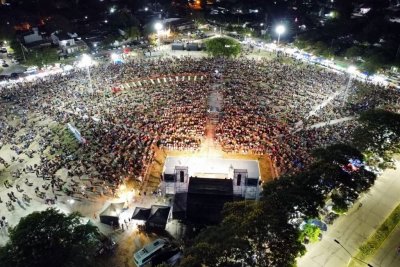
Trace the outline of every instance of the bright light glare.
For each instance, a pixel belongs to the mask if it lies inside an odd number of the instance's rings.
[[[78,66],[81,67],[89,67],[93,63],[92,59],[89,55],[85,54],[83,54]]]
[[[276,33],[278,33],[280,35],[284,33],[286,29],[285,28],[283,25],[278,25],[276,28]]]
[[[157,24],[156,22],[154,26],[157,31],[158,31],[162,30],[163,26],[160,22],[157,22]]]
[[[347,73],[354,74],[357,70],[358,69],[354,66],[349,66],[347,70],[349,72]]]
[[[110,13],[114,13],[115,12],[115,8],[113,7],[110,8]]]
[[[111,59],[114,61],[118,59],[118,55],[114,53],[111,54]]]

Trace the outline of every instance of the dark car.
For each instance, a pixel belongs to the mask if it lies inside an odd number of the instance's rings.
[[[3,62],[2,67],[8,67],[10,66],[6,63],[4,63]]]
[[[14,79],[15,79],[19,78],[19,74],[17,73],[11,73],[10,77]]]

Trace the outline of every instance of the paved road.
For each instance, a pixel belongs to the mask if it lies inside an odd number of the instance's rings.
[[[396,267],[400,266],[400,255],[397,251],[397,249],[400,245],[400,224],[397,225],[397,226],[388,238],[382,245],[375,255],[374,256],[370,261],[371,264],[375,267]]]
[[[346,251],[333,241],[335,239],[339,240],[344,247],[353,255],[355,255],[359,246],[370,236],[400,202],[400,162],[396,162],[397,170],[388,170],[384,172],[382,176],[378,178],[375,184],[368,193],[364,195],[361,200],[364,205],[358,209],[358,203],[345,215],[337,219],[324,235],[322,241],[307,246],[308,252],[298,260],[298,267],[337,267],[346,266],[351,258]],[[386,267],[391,265],[373,265]]]

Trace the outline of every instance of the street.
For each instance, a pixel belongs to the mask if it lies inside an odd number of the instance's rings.
[[[400,178],[400,162],[396,161],[397,170],[390,169],[385,171],[376,181],[375,184],[368,193],[361,197],[362,208],[357,203],[348,211],[347,215],[343,215],[336,220],[332,226],[328,227],[328,231],[323,235],[323,239],[319,242],[313,244],[307,245],[307,253],[302,257],[298,259],[298,267],[336,267],[347,266],[351,257],[340,245],[334,242],[335,238],[349,251],[352,256],[356,255],[358,248],[377,228],[400,202]],[[399,227],[394,231],[389,240],[381,249],[374,260],[368,262],[374,266],[399,266],[400,258],[395,259],[395,252],[392,248],[395,244],[400,231]]]
[[[374,256],[369,262],[375,267],[396,267],[400,266],[400,253],[397,251],[400,246],[400,223],[396,227]]]

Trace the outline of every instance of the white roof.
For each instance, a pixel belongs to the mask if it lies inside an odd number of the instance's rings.
[[[195,157],[167,157],[165,162],[164,169],[164,173],[169,174],[175,174],[175,166],[188,166],[189,176],[195,176],[202,177],[197,174],[216,174],[215,178],[228,176],[229,168],[233,166],[233,169],[246,169],[248,173],[248,178],[253,178],[260,179],[260,173],[258,161],[254,160],[245,160],[227,159],[217,158]]]

